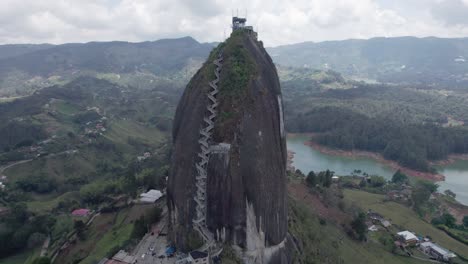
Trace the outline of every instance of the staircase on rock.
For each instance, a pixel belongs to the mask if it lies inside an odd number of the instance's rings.
[[[213,255],[220,254],[215,252],[220,250],[216,245],[213,233],[208,229],[206,224],[207,210],[207,197],[206,193],[207,189],[207,168],[210,152],[210,144],[212,133],[214,126],[214,120],[217,116],[217,110],[218,102],[215,95],[218,93],[218,83],[220,79],[220,74],[222,66],[222,62],[223,58],[220,52],[218,56],[213,63],[216,67],[214,71],[215,79],[209,83],[210,89],[207,94],[209,101],[207,108],[207,116],[204,117],[204,121],[205,127],[200,129],[200,137],[198,141],[200,147],[200,151],[198,154],[199,160],[196,164],[197,175],[196,178],[196,188],[197,190],[194,199],[196,203],[196,214],[195,219],[192,220],[195,228],[204,240],[204,244],[200,251],[209,251]]]

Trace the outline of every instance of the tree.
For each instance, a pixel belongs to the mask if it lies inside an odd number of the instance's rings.
[[[444,194],[450,197],[455,198],[456,198],[456,194],[452,191],[448,189],[444,191]]]
[[[468,216],[464,216],[463,221],[463,225],[466,227],[468,227]]]
[[[400,184],[404,183],[407,183],[408,179],[407,175],[401,172],[401,170],[397,170],[397,171],[392,177],[392,183]]]
[[[127,193],[133,197],[136,197],[137,191],[137,182],[136,177],[135,175],[140,172],[141,169],[137,163],[131,163],[127,169],[123,179],[123,188]]]
[[[442,214],[444,215],[442,216],[445,221],[445,225],[448,227],[452,228],[456,227],[456,218],[452,215],[448,213],[444,213],[446,214]]]
[[[323,184],[325,180],[325,171],[320,171],[322,172],[319,172],[317,176],[317,180],[318,184],[323,185]]]
[[[367,182],[365,178],[364,178],[360,181],[359,186],[361,188],[365,188],[367,184]]]
[[[455,228],[456,226],[456,220],[454,216],[448,213],[444,213],[442,216],[435,218],[431,221],[432,224],[437,225],[444,225],[450,228]]]
[[[42,244],[46,238],[46,237],[44,234],[36,232],[37,233],[32,233],[29,237],[27,243],[28,248],[34,248]]]
[[[366,215],[362,212],[360,212],[351,223],[351,226],[358,236],[358,238],[360,241],[364,241],[366,237],[367,230],[367,226],[365,222],[366,218]]]
[[[89,184],[85,185],[80,188],[80,196],[85,203],[89,203],[96,204],[100,202],[103,198],[103,183],[98,182],[94,182]]]
[[[14,204],[11,209],[11,215],[12,219],[10,219],[11,224],[16,225],[25,223],[29,217],[30,214],[29,213],[27,210],[27,205],[24,203],[16,203],[18,204]]]
[[[86,224],[81,220],[76,220],[78,221],[74,221],[74,228],[78,237],[81,239],[84,239],[84,231],[86,227]]]
[[[163,210],[159,207],[156,206],[150,210],[145,216],[145,220],[146,224],[151,224],[159,222],[161,219],[162,214]]]
[[[135,220],[133,230],[131,236],[132,238],[136,238],[139,239],[145,235],[147,231],[147,226],[144,215],[143,217],[142,215],[139,219]]]
[[[324,181],[323,183],[324,187],[328,188],[329,187],[331,186],[332,182],[332,178],[334,173],[329,170],[328,169],[325,173]]]
[[[38,257],[40,258],[36,258],[33,262],[33,264],[51,264],[51,260],[47,257]]]
[[[311,187],[315,187],[317,184],[317,178],[316,174],[312,171],[310,171],[307,176],[306,181],[307,185]]]
[[[302,172],[302,171],[298,169],[297,168],[295,172],[297,176],[305,177],[303,176],[305,176]]]
[[[434,183],[427,181],[418,181],[415,185],[415,186],[412,193],[412,198],[415,209],[421,213],[421,210],[423,206],[427,203],[432,193],[436,192],[438,188],[438,185]]]
[[[381,176],[372,175],[370,178],[370,183],[372,187],[381,187],[385,185],[386,183],[386,179]]]

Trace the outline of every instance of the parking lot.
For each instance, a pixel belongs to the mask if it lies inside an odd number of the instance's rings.
[[[142,264],[171,264],[175,263],[176,259],[175,257],[167,258],[165,253],[167,246],[167,235],[163,235],[167,233],[166,216],[158,225],[153,227],[152,232],[146,234],[135,249],[132,255],[136,256],[135,263]],[[166,256],[163,258],[159,258],[159,256]],[[164,234],[159,236],[159,233]]]

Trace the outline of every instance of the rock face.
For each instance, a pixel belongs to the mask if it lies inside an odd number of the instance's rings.
[[[287,234],[286,149],[280,86],[275,66],[260,42],[247,32],[238,31],[233,33],[229,39],[214,50],[205,64],[190,81],[177,108],[173,130],[173,149],[171,171],[168,184],[168,205],[170,217],[170,234],[177,247],[183,250],[189,250],[195,248],[194,241],[198,240],[193,221],[196,216],[197,204],[194,199],[197,192],[196,180],[197,170],[195,164],[199,163],[200,142],[200,130],[204,125],[204,119],[207,115],[207,106],[210,102],[207,96],[210,88],[208,83],[215,78],[213,61],[222,53],[223,64],[218,85],[220,90],[216,97],[219,103],[210,141],[210,149],[209,160],[206,166],[206,226],[217,241],[230,243],[241,255],[245,263],[288,263],[285,247]]]

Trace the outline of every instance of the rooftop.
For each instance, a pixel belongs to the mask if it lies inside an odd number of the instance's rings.
[[[403,231],[396,234],[398,234],[398,235],[403,237],[406,240],[418,240],[418,239],[414,234],[409,231]]]
[[[456,257],[456,255],[448,250],[443,248],[438,245],[431,242],[425,242],[420,244],[422,245],[420,246],[425,247],[429,247],[433,250],[435,251],[441,255],[448,257]]]
[[[135,259],[136,258],[125,251],[124,250],[120,250],[112,259],[114,260],[112,261],[119,261],[117,262],[112,262],[112,264],[121,263],[133,263],[133,262]]]
[[[72,215],[79,216],[85,216],[89,214],[90,212],[90,210],[88,209],[77,209],[73,211],[72,214]]]
[[[142,193],[140,196],[140,201],[143,202],[154,202],[161,198],[163,195],[163,193],[162,192],[158,190],[152,189],[145,193]]]

